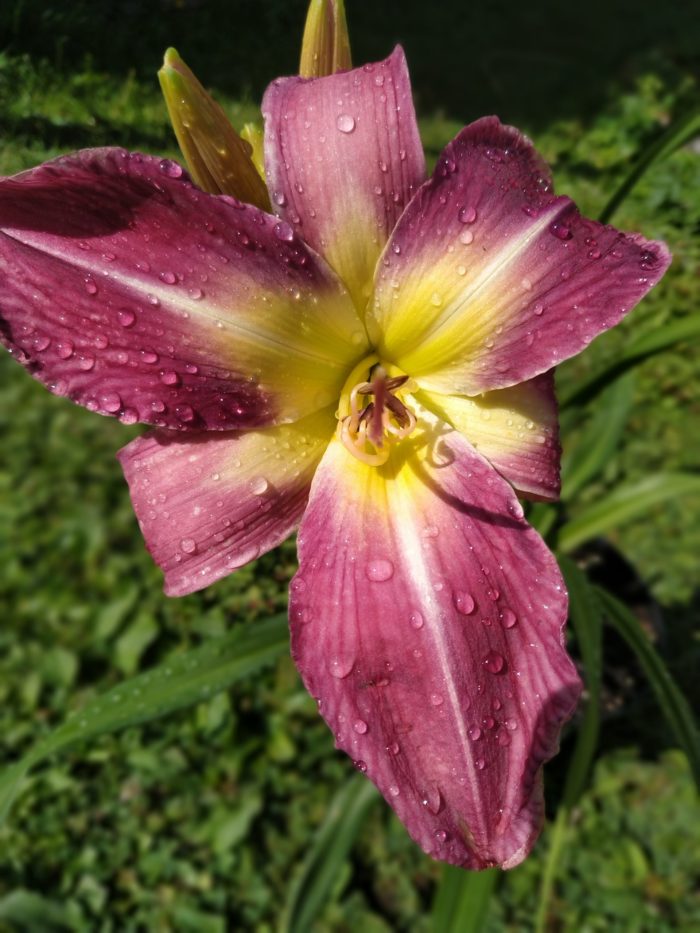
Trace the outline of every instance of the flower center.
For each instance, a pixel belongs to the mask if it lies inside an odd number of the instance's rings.
[[[410,435],[416,426],[416,415],[399,397],[413,388],[410,378],[404,374],[389,374],[377,357],[370,357],[353,370],[341,397],[339,412],[339,436],[346,449],[359,460],[373,466],[379,466],[387,462],[392,444]],[[361,375],[367,376],[363,381],[357,381]]]

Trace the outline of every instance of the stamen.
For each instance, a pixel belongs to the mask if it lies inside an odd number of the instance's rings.
[[[408,376],[388,377],[383,367],[379,365],[374,368],[371,381],[366,381],[356,384],[350,392],[349,401],[350,413],[340,420],[340,438],[346,449],[358,459],[370,465],[379,466],[388,460],[391,444],[409,436],[416,426],[416,417],[409,407],[393,393],[407,384]],[[370,395],[374,398],[362,407],[363,402]]]

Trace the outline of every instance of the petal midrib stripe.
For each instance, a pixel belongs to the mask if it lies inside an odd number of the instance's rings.
[[[100,265],[93,261],[80,261],[79,256],[72,256],[68,260],[60,250],[52,250],[43,243],[39,246],[30,239],[25,239],[3,229],[2,235],[26,248],[60,261],[67,266],[97,277],[104,277],[134,291],[140,296],[147,294],[183,313],[208,320],[240,335],[253,344],[265,344],[285,356],[289,355],[290,349],[298,356],[339,369],[345,369],[348,365],[342,360],[337,360],[314,352],[291,340],[281,340],[247,327],[239,320],[231,321],[210,312],[208,304],[200,300],[188,299],[181,294],[175,295],[171,287],[167,287],[151,280],[145,281],[129,275],[119,274],[108,264]]]

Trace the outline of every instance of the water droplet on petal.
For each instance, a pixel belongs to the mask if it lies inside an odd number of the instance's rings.
[[[56,344],[56,352],[60,359],[67,360],[74,354],[74,346],[71,340],[65,339]]]
[[[109,393],[102,396],[100,400],[103,409],[110,413],[116,413],[121,408],[122,402],[120,396],[115,393]]]
[[[390,785],[389,790],[389,794],[394,797],[398,797],[400,794],[400,788],[396,785]]]
[[[411,625],[414,629],[418,630],[422,628],[424,624],[424,619],[421,613],[417,610],[410,614],[409,620]]]
[[[120,309],[117,315],[118,321],[121,326],[125,328],[129,328],[135,323],[136,317],[135,313],[129,309]]]
[[[480,728],[475,725],[469,726],[468,732],[469,738],[473,741],[478,741],[481,737],[482,733]]]
[[[249,483],[249,488],[252,494],[258,496],[262,495],[268,490],[269,484],[263,476],[253,477]]]
[[[196,543],[194,539],[190,538],[183,538],[180,542],[180,548],[184,553],[188,554],[192,554],[196,549]]]
[[[284,207],[287,202],[284,192],[279,192],[273,192],[272,197],[273,203],[280,207]]]
[[[183,169],[179,164],[169,159],[162,159],[159,164],[160,170],[169,177],[174,178],[180,178],[183,174]]]
[[[454,593],[454,603],[456,608],[461,614],[468,615],[474,611],[476,604],[474,599],[468,591],[458,591]]]
[[[164,271],[159,274],[159,278],[167,284],[175,284],[177,281],[177,276],[171,271]]]
[[[502,655],[494,651],[489,651],[482,660],[483,667],[491,673],[498,674],[504,671],[505,667],[505,660]]]
[[[460,242],[465,245],[469,245],[473,242],[474,238],[474,233],[470,230],[465,230],[461,232],[459,238]]]
[[[439,844],[443,844],[447,839],[447,833],[443,830],[439,830],[435,832],[435,838]]]
[[[559,240],[568,240],[572,235],[570,227],[566,224],[560,221],[556,221],[549,226],[551,231]]]
[[[81,370],[86,372],[90,371],[94,368],[95,362],[95,358],[87,354],[78,358],[78,365]]]
[[[433,693],[430,697],[430,701],[432,705],[437,707],[442,705],[444,701],[443,695],[437,693]]]
[[[501,613],[500,618],[504,627],[508,629],[513,628],[517,623],[517,617],[515,613],[509,607],[505,607]]]
[[[94,295],[97,293],[98,289],[96,282],[90,277],[85,277],[85,289],[89,295]]]
[[[279,239],[286,242],[291,242],[294,238],[294,231],[291,225],[285,221],[280,221],[274,225],[273,231],[275,236]]]
[[[461,207],[458,213],[458,219],[461,224],[471,224],[476,220],[477,216],[476,208],[472,206]]]
[[[510,719],[506,719],[504,724],[506,728],[510,731],[516,731],[518,727],[517,721],[511,718]]]
[[[351,672],[354,666],[354,659],[347,657],[333,657],[329,663],[329,670],[332,675],[338,679],[342,679],[348,676]]]
[[[368,730],[368,726],[366,722],[361,719],[357,719],[353,725],[354,730],[359,734],[364,735]]]
[[[355,128],[355,119],[350,114],[344,113],[337,116],[336,125],[338,130],[344,133],[351,133]]]
[[[169,386],[174,386],[179,385],[180,381],[180,377],[176,372],[172,371],[165,371],[161,373],[160,378],[162,383]]]
[[[435,815],[439,813],[443,806],[443,802],[441,792],[437,786],[433,786],[424,792],[421,801],[422,805],[426,807],[429,811]]]
[[[367,763],[362,760],[354,760],[353,763],[356,768],[362,773],[365,773],[367,770]]]
[[[191,406],[185,404],[176,406],[175,411],[176,416],[182,423],[188,423],[195,419],[195,413]]]
[[[390,580],[394,572],[394,567],[391,561],[384,559],[377,559],[369,562],[366,567],[366,575],[369,580],[373,582],[384,582]]]
[[[480,757],[475,760],[475,767],[479,770],[483,770],[485,767],[485,759]]]
[[[536,303],[533,309],[534,314],[538,316],[542,315],[542,314],[544,310],[544,306],[541,302],[537,302],[539,303]]]

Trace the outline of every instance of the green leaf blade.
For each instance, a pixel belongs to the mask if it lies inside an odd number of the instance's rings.
[[[0,825],[6,817],[20,789],[23,778],[34,765],[49,755],[67,750],[77,744],[107,733],[143,724],[208,699],[240,679],[275,661],[288,647],[288,631],[286,615],[280,615],[266,620],[235,628],[229,635],[208,642],[191,651],[185,652],[153,670],[131,678],[96,698],[33,746],[22,760],[0,774]]]

